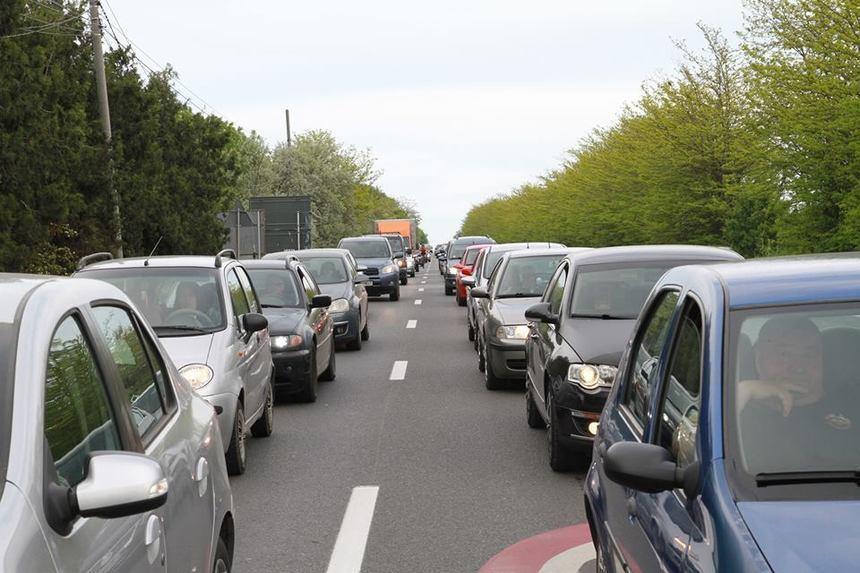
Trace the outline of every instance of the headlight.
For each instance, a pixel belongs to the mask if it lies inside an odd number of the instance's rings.
[[[182,377],[191,384],[192,388],[196,390],[205,386],[214,378],[214,372],[210,367],[204,364],[190,364],[181,368],[179,372]]]
[[[389,264],[382,268],[381,272],[385,274],[397,272],[397,268],[394,264]]]
[[[570,364],[568,372],[568,381],[575,383],[587,390],[592,390],[596,389],[600,386],[611,386],[614,381],[617,371],[617,367],[606,365],[576,364]]]
[[[329,312],[334,313],[339,313],[346,312],[350,309],[349,301],[343,298],[338,298],[333,301],[329,307]]]
[[[454,267],[452,266],[447,269],[448,274],[455,275],[457,274],[457,269]]]
[[[288,336],[273,336],[270,338],[271,342],[271,348],[275,350],[284,350],[288,348],[294,348],[300,346],[303,342],[302,336],[296,335],[290,335]]]
[[[497,339],[504,339],[523,340],[527,338],[529,334],[529,329],[527,325],[502,325],[497,328],[496,335]]]
[[[406,260],[404,259],[399,259],[398,262],[399,267],[405,268],[406,266]]]

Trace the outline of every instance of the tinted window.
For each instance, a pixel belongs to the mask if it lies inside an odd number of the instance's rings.
[[[571,305],[571,314],[583,316],[601,316],[606,315],[616,318],[635,319],[653,287],[664,273],[677,263],[662,262],[633,267],[632,266],[609,268],[603,265],[591,265],[581,266],[576,269],[576,276]]]
[[[556,255],[551,255],[520,257],[510,258],[498,280],[498,285],[495,292],[496,298],[523,297],[535,297],[543,295],[547,284],[555,271],[559,262],[564,255],[560,253]]]
[[[624,403],[635,419],[644,427],[647,417],[651,392],[657,380],[654,380],[655,368],[668,334],[672,315],[679,297],[678,292],[668,291],[660,294],[650,309],[649,314],[638,334],[633,350],[633,356],[629,366],[630,370],[625,390]]]
[[[102,378],[98,369],[90,346],[75,318],[69,316],[58,327],[52,339],[48,359],[46,378],[44,414],[44,427],[45,437],[61,484],[71,487],[81,482],[86,475],[88,454],[93,451],[121,449],[121,444]]]
[[[550,302],[550,311],[555,314],[558,314],[560,310],[564,293],[564,289],[568,275],[568,268],[566,265],[559,270],[551,290],[548,294],[547,301]]]
[[[466,265],[472,266],[476,261],[478,256],[482,249],[471,249],[466,252],[463,262]]]
[[[347,269],[342,258],[338,257],[302,257],[302,264],[307,268],[318,284],[331,284],[347,282],[350,280]]]
[[[382,239],[368,239],[358,240],[341,241],[339,248],[343,248],[348,250],[357,258],[391,258],[391,249],[386,240]]]
[[[132,411],[133,419],[140,435],[146,434],[165,413],[163,391],[163,372],[159,369],[162,377],[161,388],[156,382],[156,375],[147,352],[139,334],[126,310],[117,307],[102,306],[92,309],[98,327],[106,342],[112,358],[117,367]]]
[[[505,253],[513,249],[495,249],[492,251],[488,251],[485,259],[483,273],[484,278],[489,278],[497,264]]]
[[[300,271],[301,282],[306,293],[307,299],[309,303],[312,301],[313,297],[320,293],[318,288],[315,284],[312,278],[304,271]]]
[[[190,334],[169,327],[187,327],[209,331],[219,330],[226,326],[215,272],[206,269],[136,268],[116,270],[97,270],[82,272],[80,276],[99,279],[111,283],[125,293],[159,334],[174,335]]]
[[[240,267],[236,267],[235,270],[245,293],[251,311],[259,313],[261,311],[261,307],[254,289],[250,280],[244,268]]]
[[[250,268],[248,270],[263,307],[264,308],[300,307],[304,304],[301,297],[292,271],[285,269],[268,269]]]
[[[395,256],[400,257],[404,256],[405,252],[404,247],[404,243],[401,237],[397,236],[386,236],[385,238],[387,239],[390,245],[391,249]]]
[[[699,421],[702,362],[702,321],[699,306],[691,300],[687,305],[678,325],[677,336],[670,361],[669,373],[661,403],[658,432],[658,443],[671,452],[673,459],[683,467],[696,460],[695,441]]]
[[[227,286],[229,291],[234,312],[237,317],[248,313],[250,310],[243,288],[233,269],[227,273],[226,278]]]
[[[485,239],[472,239],[470,240],[466,240],[462,242],[456,242],[451,245],[448,256],[449,259],[453,258],[457,259],[461,258],[465,251],[469,246],[477,244],[489,243],[492,242]]]

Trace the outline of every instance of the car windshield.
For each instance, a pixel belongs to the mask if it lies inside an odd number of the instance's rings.
[[[597,318],[636,319],[650,292],[661,276],[671,267],[684,263],[663,261],[653,263],[624,265],[586,265],[577,267],[571,306],[571,316],[583,318]]]
[[[496,265],[505,253],[517,249],[506,246],[507,248],[494,249],[486,253],[483,269],[483,276],[486,280],[490,277]],[[522,248],[526,248],[524,244]]]
[[[555,271],[558,264],[564,254],[560,253],[555,255],[528,256],[511,258],[503,270],[503,274],[499,277],[495,297],[500,298],[537,297],[542,295],[549,280]]]
[[[165,268],[139,267],[128,269],[111,269],[85,271],[81,276],[103,280],[117,287],[125,293],[143,314],[159,335],[172,336],[192,335],[222,330],[226,325],[222,302],[214,269],[192,268]]]
[[[255,289],[263,308],[273,308],[296,307],[302,306],[303,302],[299,294],[293,272],[284,268],[280,269],[246,268],[252,280]]]
[[[758,486],[768,485],[768,477],[789,478],[814,479],[817,472],[856,472],[860,466],[860,381],[858,376],[860,340],[860,305],[854,303],[847,305],[826,305],[822,304],[732,312],[731,344],[734,359],[725,403],[729,405],[728,425],[732,437],[732,456],[743,473]]]
[[[352,240],[342,242],[339,247],[350,251],[355,258],[391,258],[391,253],[387,241],[369,239],[367,240]]]
[[[348,282],[349,278],[342,258],[338,257],[302,257],[301,260],[304,265],[309,271],[319,285]]]
[[[460,259],[463,255],[467,248],[475,244],[479,244],[485,241],[478,239],[473,240],[469,240],[465,242],[461,243],[456,243],[452,244],[448,258],[451,259]]]
[[[387,239],[390,245],[392,251],[395,257],[404,257],[404,248],[402,239],[400,237],[390,236],[384,237]]]
[[[470,266],[472,266],[477,259],[478,255],[481,251],[480,249],[469,249],[465,254],[463,260],[463,264]]]

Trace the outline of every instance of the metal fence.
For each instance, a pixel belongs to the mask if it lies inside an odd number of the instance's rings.
[[[224,223],[229,232],[224,248],[233,249],[240,258],[259,258],[266,253],[265,246],[265,213],[261,210],[246,211],[239,208],[231,211],[221,213],[219,217]]]

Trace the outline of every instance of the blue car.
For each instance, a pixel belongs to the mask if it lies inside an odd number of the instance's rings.
[[[599,571],[856,571],[860,566],[860,312],[860,258],[834,255],[680,267],[667,271],[650,294],[619,365],[618,376],[601,417],[585,488],[586,510],[598,556]]]

